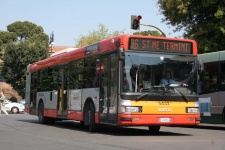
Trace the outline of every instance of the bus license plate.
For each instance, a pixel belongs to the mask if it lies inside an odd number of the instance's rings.
[[[161,122],[171,122],[171,118],[159,118],[158,121]]]

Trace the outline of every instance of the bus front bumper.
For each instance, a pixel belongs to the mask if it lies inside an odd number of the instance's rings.
[[[195,125],[200,124],[200,121],[201,119],[199,114],[177,115],[133,115],[123,114],[119,114],[118,119],[118,124],[122,126],[133,126],[158,125],[174,126],[177,125]]]

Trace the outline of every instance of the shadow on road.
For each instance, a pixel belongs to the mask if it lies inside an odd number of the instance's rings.
[[[40,124],[40,125],[46,126],[50,126],[60,128],[71,130],[86,132],[92,134],[104,134],[116,136],[193,136],[189,134],[176,133],[172,132],[160,131],[159,133],[155,134],[151,134],[148,129],[147,127],[121,127],[105,126],[101,126],[99,130],[97,132],[93,133],[89,132],[88,127],[82,125],[78,122],[72,121],[57,121],[52,125],[46,125]],[[16,120],[19,121],[26,122],[34,124],[39,124],[39,122],[37,121],[39,120],[25,120],[19,119],[21,120]]]
[[[185,128],[195,128],[200,129],[215,130],[225,130],[225,125],[211,124],[201,124],[197,126],[188,126]]]

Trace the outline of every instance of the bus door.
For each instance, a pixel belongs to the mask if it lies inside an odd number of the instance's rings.
[[[59,85],[58,86],[58,98],[57,107],[58,105],[57,110],[58,108],[57,112],[57,115],[60,117],[67,117],[67,108],[68,104],[67,106],[68,98],[68,66],[66,65],[62,65],[64,66],[59,67],[58,76]]]
[[[101,61],[102,69],[105,69],[101,72],[100,77],[100,98],[99,107],[100,107],[99,111],[100,116],[99,116],[101,124],[102,123],[109,123],[116,124],[117,122],[117,96],[118,76],[118,61],[116,55],[117,54],[108,54],[110,55],[106,55],[102,56]]]

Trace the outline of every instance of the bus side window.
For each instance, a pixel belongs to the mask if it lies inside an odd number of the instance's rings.
[[[211,78],[210,83],[210,88],[211,86],[210,90],[213,91],[217,91],[218,89],[218,79],[217,75],[213,75]]]
[[[220,77],[221,75],[220,82],[220,89],[221,91],[225,91],[225,63],[221,63],[221,67],[219,68],[221,68],[221,72]]]
[[[221,86],[220,90],[223,91],[225,91],[225,73],[222,73],[221,76]]]

